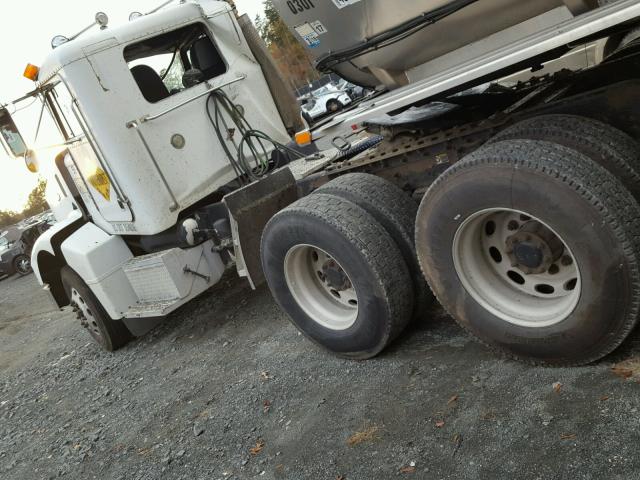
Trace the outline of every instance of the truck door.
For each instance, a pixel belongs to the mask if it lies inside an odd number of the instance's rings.
[[[100,217],[107,222],[130,222],[133,217],[127,201],[114,179],[113,175],[105,161],[101,157],[95,141],[82,117],[79,108],[62,82],[53,82],[51,87],[46,91],[45,99],[50,110],[62,135],[66,139],[67,153],[64,160],[64,165],[68,170],[86,205],[92,215]]]
[[[139,105],[143,112],[140,131],[149,145],[178,205],[188,204],[234,179],[237,175],[216,132],[217,127],[229,151],[234,153],[243,138],[232,117],[212,97],[214,90],[220,89],[237,106],[252,127],[265,133],[281,143],[287,143],[289,139],[260,67],[251,57],[251,52],[241,38],[229,15],[219,15],[206,21],[200,21],[130,44],[124,48],[124,57],[131,74]],[[221,112],[225,119],[218,121],[217,112]]]

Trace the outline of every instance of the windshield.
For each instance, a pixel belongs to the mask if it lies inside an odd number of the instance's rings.
[[[57,126],[65,141],[68,141],[82,136],[83,132],[73,110],[73,99],[67,88],[60,80],[51,84],[47,89],[45,95],[47,105],[52,116]]]
[[[0,237],[0,249],[3,249],[9,246],[9,242],[7,238],[5,237]]]

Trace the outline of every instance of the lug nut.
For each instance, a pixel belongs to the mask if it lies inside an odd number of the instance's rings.
[[[563,266],[568,266],[572,265],[573,261],[571,257],[567,255],[566,255],[562,257],[561,262]]]

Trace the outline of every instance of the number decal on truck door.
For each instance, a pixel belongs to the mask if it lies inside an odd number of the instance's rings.
[[[315,8],[314,3],[310,0],[288,0],[287,4],[292,12],[294,14],[298,14],[311,9]]]

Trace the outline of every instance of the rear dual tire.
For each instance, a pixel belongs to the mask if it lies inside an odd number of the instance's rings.
[[[366,359],[377,355],[402,331],[409,321],[413,308],[413,293],[409,271],[397,246],[384,228],[365,210],[352,202],[332,195],[313,194],[298,201],[273,217],[264,230],[261,249],[263,268],[267,281],[275,299],[297,328],[312,341],[339,356],[355,359]]]
[[[389,234],[398,248],[409,270],[414,290],[415,303],[413,317],[417,319],[422,319],[433,302],[433,296],[422,274],[415,250],[415,220],[417,215],[418,205],[398,187],[383,178],[374,175],[363,173],[352,173],[338,177],[318,189],[316,193],[330,194],[352,202],[367,211]]]
[[[502,131],[489,142],[496,143],[501,141],[526,139],[547,141],[562,145],[583,154],[612,173],[635,198],[640,202],[640,146],[635,140],[625,133],[600,121],[580,116],[561,114],[554,114],[534,117],[518,123]]]
[[[638,245],[640,208],[634,198],[614,175],[583,153],[556,143],[531,140],[509,140],[487,145],[452,167],[434,183],[422,201],[417,218],[416,241],[418,256],[424,272],[437,298],[459,324],[485,343],[509,356],[533,363],[556,365],[580,365],[598,360],[619,346],[636,324],[640,303],[640,249]],[[546,282],[527,290],[530,281],[559,275],[565,255],[574,263],[575,271],[565,270],[575,281],[567,292],[559,292],[566,298],[562,301],[551,300],[552,288],[556,294],[559,287]],[[494,215],[524,215],[526,226],[513,224],[513,234],[505,233],[494,246],[486,237],[499,234],[498,218]],[[526,243],[529,238],[539,238],[525,249],[521,258],[507,252],[515,239]],[[553,258],[544,273],[532,273],[537,262],[541,263],[545,255]]]

